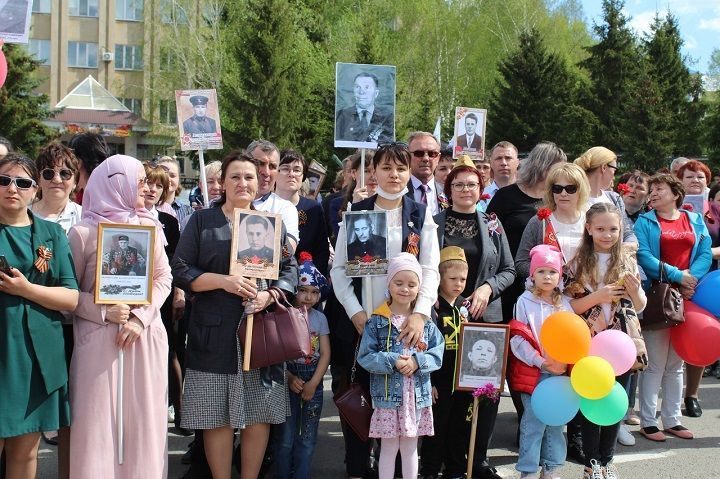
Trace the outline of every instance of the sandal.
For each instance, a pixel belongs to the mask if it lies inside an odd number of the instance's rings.
[[[639,432],[646,438],[652,441],[658,442],[662,442],[666,441],[666,436],[655,426],[651,426],[649,427],[641,428]]]
[[[685,427],[681,425],[678,425],[671,428],[664,429],[664,432],[671,434],[679,438],[686,439],[694,439],[694,434]]]

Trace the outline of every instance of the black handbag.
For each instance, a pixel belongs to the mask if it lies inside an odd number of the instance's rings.
[[[359,341],[355,353],[355,357],[351,372],[350,383],[348,387],[336,394],[333,399],[341,417],[350,427],[360,439],[364,442],[368,440],[371,420],[373,411],[371,397],[365,389],[360,383],[355,382],[355,375],[357,364],[357,356],[359,345]]]
[[[679,290],[667,282],[667,278],[663,281],[664,263],[660,261],[659,272],[659,281],[653,281],[651,287],[647,292],[647,304],[642,316],[641,323],[642,328],[646,330],[659,330],[669,328],[675,326],[684,322],[684,300]]]

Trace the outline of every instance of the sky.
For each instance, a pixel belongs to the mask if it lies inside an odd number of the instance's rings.
[[[689,57],[688,65],[692,71],[706,72],[713,48],[720,48],[720,0],[625,0],[625,12],[630,18],[630,26],[641,35],[650,31],[650,26],[657,10],[662,18],[668,10],[678,19],[681,35],[684,41],[683,53]],[[581,0],[586,20],[590,24],[602,22],[602,15],[601,0]]]

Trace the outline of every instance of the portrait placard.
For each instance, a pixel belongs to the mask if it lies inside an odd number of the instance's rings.
[[[701,215],[704,215],[705,196],[701,194],[697,195],[688,194],[684,196],[682,208],[689,209],[692,211]],[[690,205],[692,209],[686,207],[685,205]]]
[[[0,0],[0,38],[6,43],[28,43],[31,16],[32,0]]]
[[[152,289],[155,236],[155,226],[143,225],[121,225],[113,223],[99,223],[98,228],[98,235],[95,292],[95,304],[131,304],[135,305],[150,304],[152,300]]]
[[[281,250],[281,235],[282,221],[280,215],[271,213],[245,209],[235,209],[233,215],[230,266],[230,274],[235,274],[253,278],[260,278],[274,280],[278,279]]]
[[[317,198],[323,183],[326,177],[327,170],[324,166],[315,160],[313,160],[309,166],[306,174],[306,178],[309,183],[309,192],[308,197],[313,198]]]
[[[457,158],[462,155],[467,155],[473,158],[482,158],[484,155],[484,147],[487,110],[483,109],[464,107],[457,107],[455,112],[454,133],[452,141],[454,146],[453,151],[453,158]]]
[[[502,391],[505,379],[505,371],[509,342],[509,329],[507,325],[486,323],[461,323],[460,340],[456,363],[455,390],[472,391],[489,383]]]
[[[341,63],[336,63],[335,130],[334,146],[339,147],[376,149],[379,142],[392,142],[395,138],[395,104],[396,66]]]
[[[177,118],[179,130],[181,151],[193,150],[203,150],[222,149],[223,146],[217,97],[215,88],[204,90],[175,90]]]
[[[351,277],[377,276],[387,274],[388,263],[387,240],[387,219],[385,211],[351,211],[344,214],[343,221],[346,226],[346,276]]]

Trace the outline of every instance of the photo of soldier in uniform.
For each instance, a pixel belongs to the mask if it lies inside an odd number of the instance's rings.
[[[473,390],[489,383],[502,390],[504,378],[509,339],[507,326],[495,324],[485,324],[462,324],[461,329],[460,351],[457,356],[457,368],[456,389],[463,390]]]
[[[207,96],[199,95],[191,96],[189,100],[193,106],[194,114],[183,122],[183,128],[185,132],[193,135],[197,134],[216,133],[217,130],[215,120],[206,116],[207,112],[207,104],[209,100]]]
[[[205,90],[175,90],[177,117],[181,147],[181,151],[223,149],[219,111],[216,90],[212,89]]]
[[[110,249],[103,252],[103,274],[107,275],[130,276],[147,276],[146,268],[147,264],[145,257],[147,253],[139,251],[136,247],[130,245],[130,239],[128,235],[122,234],[116,237],[116,244],[112,245]]]
[[[277,279],[281,255],[290,253],[281,249],[280,239],[282,228],[281,215],[253,210],[237,209],[233,213],[230,267],[230,274],[236,274],[252,278]]]
[[[273,259],[273,249],[267,245],[272,243],[274,228],[270,225],[271,220],[260,216],[248,216],[244,221],[244,227],[249,247],[237,253],[237,260],[242,261],[249,257],[252,262],[258,262],[262,260],[272,263]]]

